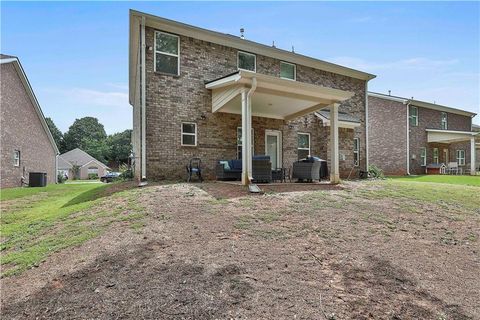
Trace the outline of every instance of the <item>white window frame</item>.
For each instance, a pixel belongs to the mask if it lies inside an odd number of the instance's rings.
[[[19,167],[20,166],[21,154],[20,150],[14,150],[13,159],[13,163],[15,167]]]
[[[177,35],[165,32],[159,31],[155,31],[154,38],[154,50],[153,48],[154,54],[154,71],[157,72],[168,75],[176,75],[172,73],[168,73],[161,71],[157,71],[156,66],[156,57],[157,53],[158,53],[174,57],[177,57],[177,72],[176,76],[180,76],[180,37]],[[157,35],[158,34],[164,34],[170,36],[176,37],[178,39],[177,44],[178,45],[177,54],[173,54],[161,51],[157,51],[156,43]]]
[[[88,167],[87,170],[87,174],[97,174],[97,176],[99,172],[99,168],[97,167]],[[91,172],[91,170],[95,170],[95,172]]]
[[[465,164],[465,150],[461,149],[457,150],[456,151],[456,159],[459,166],[464,166]],[[460,154],[462,154],[462,157],[460,157]]]
[[[181,122],[181,146],[194,147],[198,146],[197,145],[197,124],[194,122]],[[183,136],[185,135],[194,136],[195,138],[195,144],[184,144],[183,141]],[[183,132],[183,125],[186,124],[190,124],[195,126],[195,133],[193,133]]]
[[[239,129],[242,129],[242,136],[243,134],[243,130],[241,126],[237,127],[237,150],[236,152],[238,161],[239,160],[241,160],[241,157],[239,157],[239,147],[242,147],[243,145],[243,140],[241,139],[239,139]],[[254,156],[254,140],[255,142],[254,135],[254,128],[251,128],[251,132],[252,142],[251,144],[252,148],[252,156]]]
[[[438,164],[439,162],[439,149],[437,148],[433,148],[433,163]]]
[[[354,158],[354,166],[357,167],[359,166],[360,162],[360,138],[354,138],[354,146],[353,150]],[[357,148],[355,148],[355,141],[357,141],[357,145],[356,143]]]
[[[409,106],[409,125],[414,126],[418,126],[418,107],[414,106]],[[416,114],[414,115],[411,114],[410,110],[411,110],[414,109],[416,110]],[[413,119],[411,118],[415,118],[415,124],[411,124],[410,119]]]
[[[298,157],[298,150],[308,150],[308,155],[311,156],[311,137],[310,133],[301,132],[297,132],[297,159]],[[308,137],[308,148],[300,148],[298,145],[298,141],[299,135],[307,135]]]
[[[448,130],[448,116],[447,112],[441,112],[441,128],[444,130]]]
[[[280,78],[283,79],[294,81],[296,81],[296,64],[291,63],[284,61],[280,61]],[[283,64],[292,65],[294,68],[294,78],[292,79],[284,77],[281,76],[281,64]]]
[[[427,148],[425,147],[423,147],[421,148],[420,157],[422,161],[421,166],[426,166],[427,164]]]
[[[256,74],[256,54],[248,53],[250,52],[241,51],[237,51],[237,69],[239,70],[243,70],[251,72],[255,72]],[[241,53],[244,54],[252,56],[254,56],[254,71],[246,69],[240,68],[239,65],[239,56]]]

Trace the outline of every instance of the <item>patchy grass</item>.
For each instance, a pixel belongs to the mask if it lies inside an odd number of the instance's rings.
[[[446,175],[420,175],[418,176],[392,177],[389,178],[398,181],[424,182],[448,184],[464,185],[469,186],[480,186],[480,176]]]
[[[37,265],[50,254],[65,248],[80,244],[100,234],[107,226],[116,221],[132,222],[132,228],[136,229],[140,227],[143,210],[135,200],[131,192],[126,191],[115,195],[109,200],[114,202],[106,205],[101,199],[105,196],[111,194],[111,189],[118,188],[118,184],[59,184],[48,186],[44,188],[18,188],[3,190],[1,199],[2,213],[0,220],[1,241],[0,248],[2,254],[0,261],[2,268],[2,276],[6,276],[19,273],[33,266]]]

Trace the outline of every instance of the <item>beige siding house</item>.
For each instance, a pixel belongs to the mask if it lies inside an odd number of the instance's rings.
[[[42,111],[18,58],[12,56],[0,55],[1,74],[0,79],[1,84],[0,97],[1,106],[0,111],[0,155],[0,172],[1,188],[10,187],[20,187],[22,179],[28,184],[29,172],[41,172],[47,174],[47,183],[56,183],[56,157],[58,153],[57,147],[45,121]]]
[[[58,156],[58,171],[60,175],[66,176],[70,179],[89,179],[90,175],[96,175],[98,178],[105,175],[109,169],[106,165],[89,155],[89,154],[78,148],[77,148],[62,154]],[[76,165],[79,171],[75,172],[75,169]]]

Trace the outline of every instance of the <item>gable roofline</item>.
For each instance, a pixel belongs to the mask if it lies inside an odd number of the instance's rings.
[[[18,58],[13,56],[2,55],[0,59],[0,64],[13,63],[16,71],[23,85],[38,116],[44,130],[57,156],[60,153],[51,133],[46,122],[45,117],[38,101],[28,79],[24,70]]]
[[[409,104],[414,106],[421,107],[434,110],[468,116],[472,118],[478,114],[472,112],[460,109],[442,105],[438,104],[431,103],[419,100],[405,98],[397,96],[393,96],[374,92],[368,92],[368,96],[380,98],[393,101],[401,102],[405,104]]]
[[[133,104],[134,98],[134,85],[137,72],[138,57],[136,53],[140,44],[138,40],[138,35],[132,34],[139,30],[139,25],[142,19],[145,18],[145,25],[159,30],[197,39],[261,55],[278,59],[283,61],[306,66],[325,71],[358,79],[368,81],[376,77],[375,75],[318,59],[251,41],[227,34],[209,30],[153,15],[130,9],[129,13],[130,17],[129,56],[130,103]]]
[[[81,149],[80,148],[76,148],[71,150],[70,150],[60,155],[64,161],[68,162],[73,165],[77,165],[81,167],[93,161],[96,161],[102,165],[103,167],[108,168],[107,166],[100,161]],[[66,154],[68,158],[68,154],[74,153],[75,152],[79,152],[87,156],[88,160],[84,163],[83,164],[79,164],[78,161],[67,160],[65,157]]]
[[[94,158],[83,165],[80,167],[84,167],[93,162],[95,162],[101,166],[106,169],[110,169],[110,168],[98,160]]]

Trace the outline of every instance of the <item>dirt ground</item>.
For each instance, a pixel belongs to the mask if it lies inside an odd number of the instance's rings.
[[[234,186],[225,187],[219,183],[158,185],[136,190],[138,202],[146,212],[145,228],[135,231],[122,224],[112,225],[108,232],[80,246],[51,255],[44,263],[19,275],[2,279],[2,319],[438,319],[480,319],[479,293],[480,289],[479,212],[472,214],[453,207],[438,207],[418,202],[413,209],[406,199],[376,197],[372,200],[378,186],[351,183],[341,188],[297,187],[296,192],[278,193],[286,190],[271,188],[263,195],[248,195]],[[364,188],[372,188],[371,195]]]

